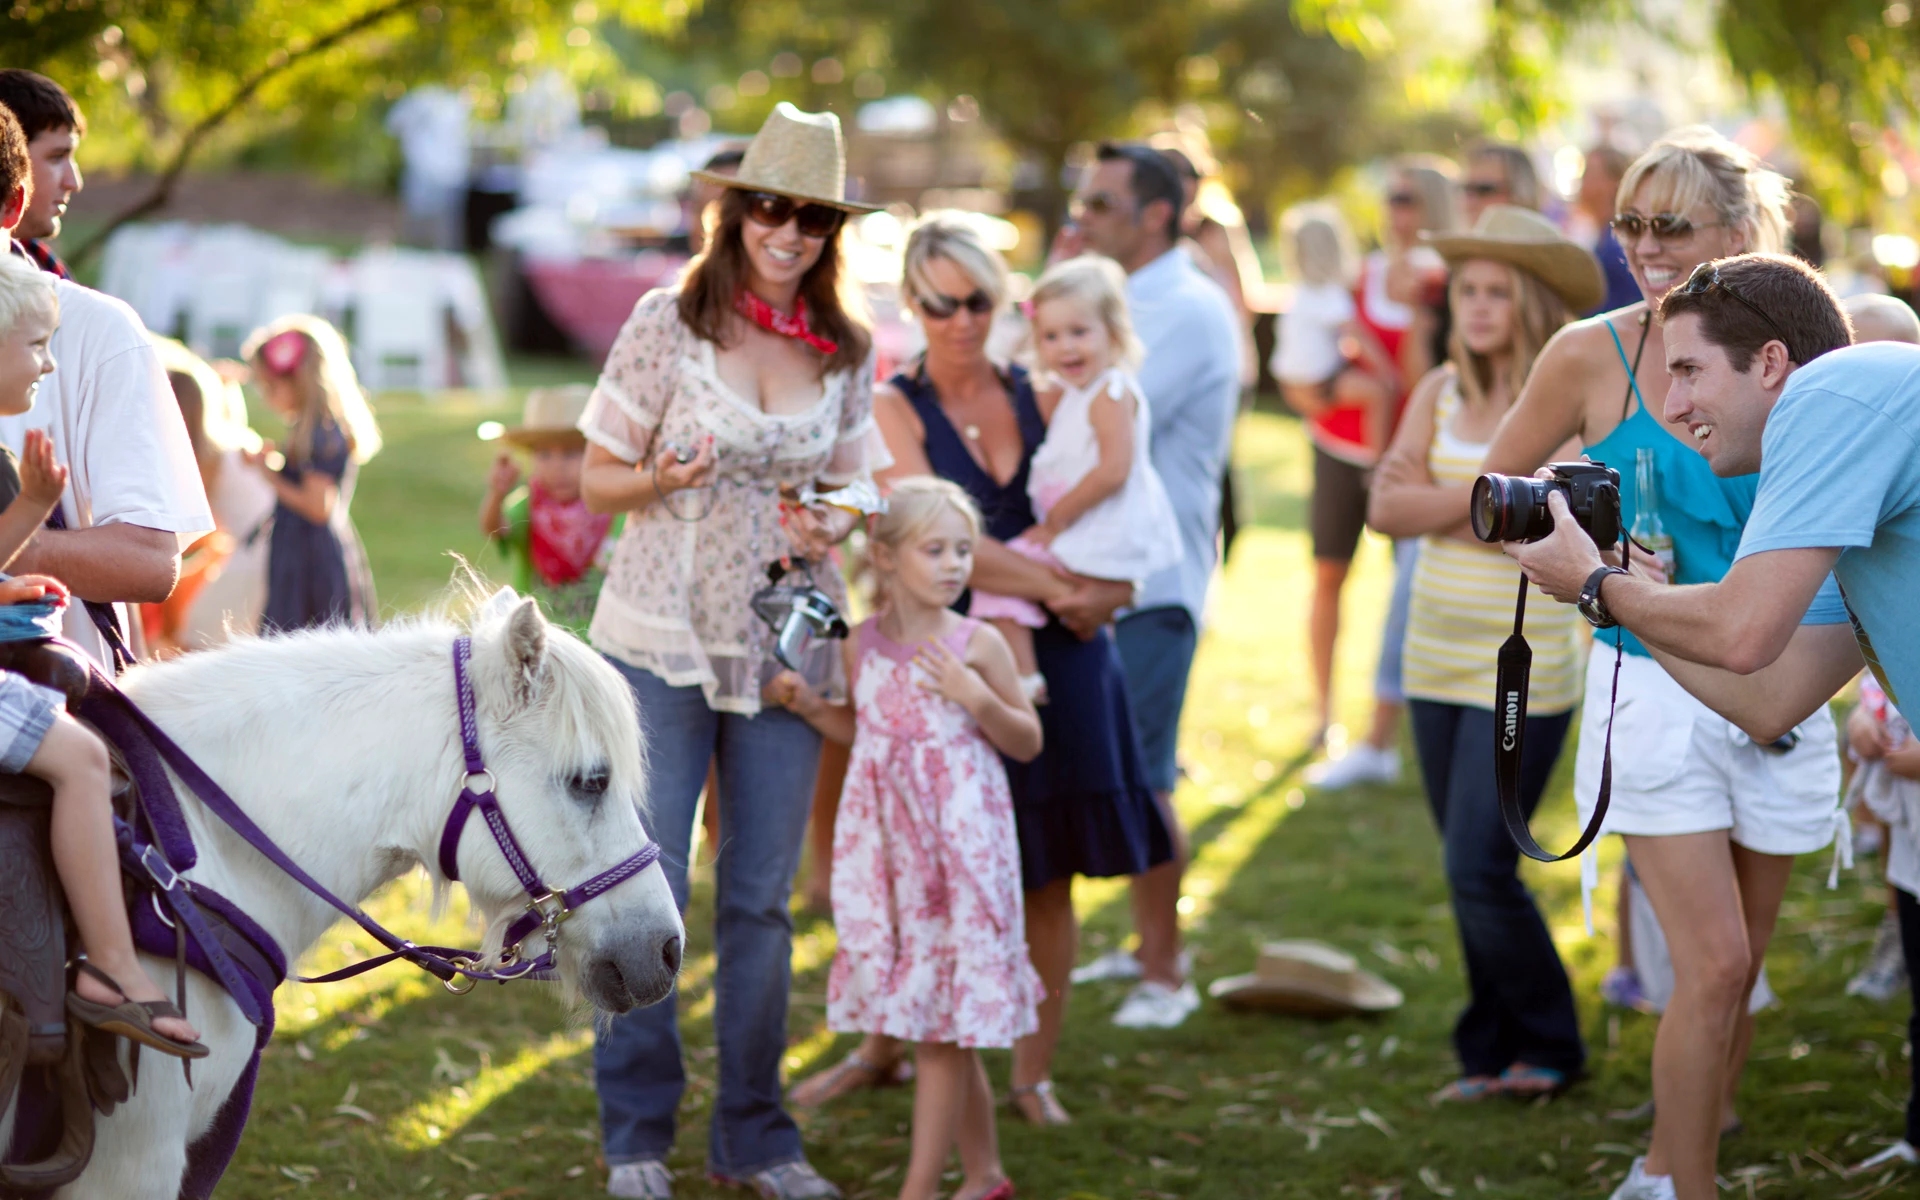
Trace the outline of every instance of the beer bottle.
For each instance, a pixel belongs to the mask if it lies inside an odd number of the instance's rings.
[[[1653,448],[1641,447],[1636,452],[1636,507],[1630,533],[1634,541],[1653,553],[1663,566],[1669,583],[1677,582],[1677,563],[1672,536],[1668,534],[1660,517],[1656,463]]]

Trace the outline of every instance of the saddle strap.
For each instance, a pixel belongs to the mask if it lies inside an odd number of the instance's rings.
[[[0,1193],[51,1191],[71,1182],[81,1174],[90,1160],[94,1142],[94,1119],[86,1077],[84,1038],[69,1035],[67,1053],[56,1067],[50,1068],[58,1092],[62,1126],[58,1145],[47,1157],[36,1162],[19,1164],[0,1164]]]

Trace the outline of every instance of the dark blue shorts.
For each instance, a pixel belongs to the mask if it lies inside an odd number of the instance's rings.
[[[1191,666],[1197,645],[1197,630],[1192,616],[1184,607],[1170,606],[1136,611],[1117,622],[1116,638],[1126,677],[1129,697],[1148,783],[1156,792],[1171,793],[1177,780],[1177,735]]]

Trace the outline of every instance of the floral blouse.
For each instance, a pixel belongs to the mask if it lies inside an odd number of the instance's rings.
[[[615,659],[654,674],[671,686],[700,686],[714,711],[757,714],[762,684],[782,668],[772,654],[772,632],[750,607],[750,597],[768,582],[766,566],[791,552],[791,543],[779,520],[779,488],[812,480],[844,482],[869,471],[874,363],[826,375],[820,400],[802,412],[773,416],[736,392],[717,374],[714,345],[691,332],[678,317],[678,289],[658,289],[639,300],[611,352],[579,426],[588,439],[628,463],[649,463],[667,443],[691,448],[711,433],[717,455],[717,481],[709,488],[681,490],[627,516],[589,627],[590,644]],[[836,700],[846,693],[839,644],[816,640],[802,672],[815,687]],[[845,612],[845,584],[831,564],[815,567],[815,582]]]

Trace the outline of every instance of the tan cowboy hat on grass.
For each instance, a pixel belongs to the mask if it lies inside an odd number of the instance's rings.
[[[1254,973],[1215,980],[1209,987],[1209,995],[1232,1007],[1272,1011],[1311,1017],[1334,1017],[1380,1013],[1399,1007],[1405,999],[1399,989],[1361,968],[1352,955],[1324,943],[1311,940],[1285,940],[1266,944],[1261,950]]]
[[[1558,295],[1572,313],[1584,313],[1600,303],[1606,294],[1606,280],[1599,264],[1590,251],[1571,240],[1539,212],[1511,205],[1492,205],[1485,209],[1471,232],[1462,233],[1421,233],[1421,238],[1441,254],[1451,268],[1471,259],[1490,259],[1527,271]]]
[[[592,390],[584,385],[564,386],[532,389],[525,398],[521,423],[498,433],[501,439],[528,450],[550,446],[584,445],[586,439],[577,426],[587,406]]]
[[[875,212],[879,207],[845,200],[845,153],[839,120],[834,113],[805,113],[784,101],[778,103],[746,150],[736,174],[726,174],[702,169],[691,172],[693,177],[728,188],[769,192],[857,213]]]

